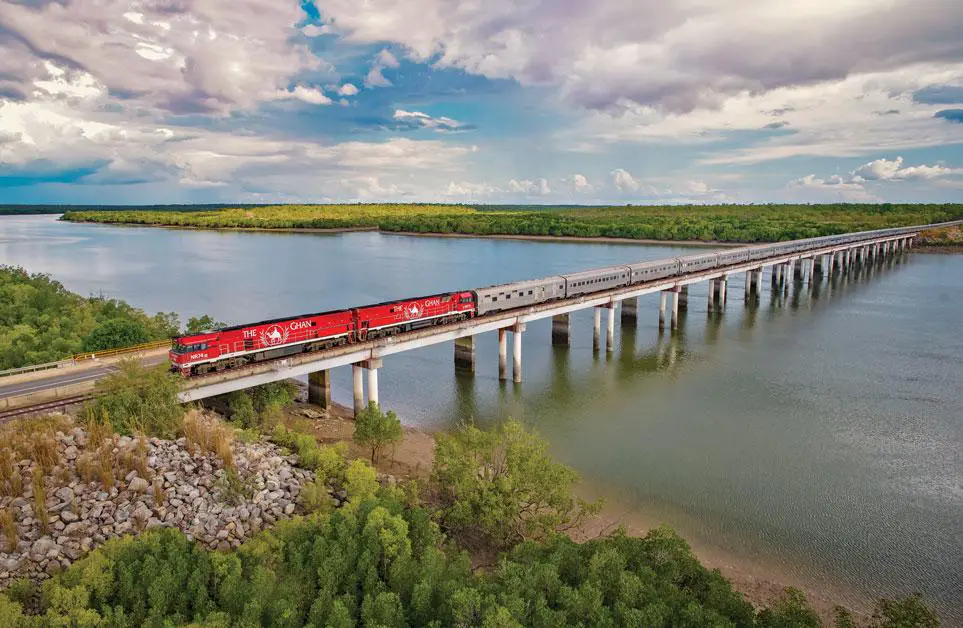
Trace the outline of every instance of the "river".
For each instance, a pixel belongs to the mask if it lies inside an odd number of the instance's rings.
[[[658,336],[656,295],[642,298],[637,330],[618,330],[613,354],[593,355],[590,310],[574,315],[572,347],[552,348],[548,321],[530,324],[524,338],[524,382],[519,386],[497,380],[497,338],[489,333],[476,343],[478,373],[473,376],[454,373],[451,346],[438,346],[387,358],[381,373],[381,400],[408,424],[433,429],[470,419],[486,425],[512,415],[538,428],[559,458],[649,518],[670,524],[692,541],[770,564],[800,583],[828,582],[867,598],[921,591],[950,626],[963,622],[963,293],[963,255],[916,254],[866,275],[773,301],[766,276],[760,306],[746,309],[739,276],[731,281],[725,315],[706,315],[706,285],[693,286],[682,334],[674,339]],[[408,237],[367,232],[333,235],[189,231],[60,223],[52,216],[0,217],[0,262],[51,274],[72,291],[124,299],[149,311],[176,311],[183,317],[205,313],[231,323],[329,309],[688,252],[686,247]],[[350,404],[350,369],[334,374],[334,400]]]

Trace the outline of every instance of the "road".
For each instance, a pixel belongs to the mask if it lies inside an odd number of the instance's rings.
[[[0,398],[24,395],[62,386],[95,381],[118,369],[116,363],[111,362],[95,366],[69,368],[51,372],[50,377],[43,377],[11,384],[3,384],[0,378]],[[167,353],[145,357],[141,362],[147,366],[151,366],[167,362]]]

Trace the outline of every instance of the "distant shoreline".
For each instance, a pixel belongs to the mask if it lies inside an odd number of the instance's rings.
[[[732,248],[768,244],[764,242],[742,243],[693,240],[665,240],[620,238],[600,236],[560,236],[538,235],[496,234],[468,234],[429,232],[385,231],[376,226],[327,228],[303,228],[291,227],[275,228],[253,227],[206,227],[202,226],[153,224],[121,222],[78,221],[66,220],[73,224],[85,224],[107,226],[157,228],[179,230],[224,232],[285,233],[337,234],[359,232],[376,232],[386,235],[447,238],[465,238],[554,242],[636,245],[654,245]]]

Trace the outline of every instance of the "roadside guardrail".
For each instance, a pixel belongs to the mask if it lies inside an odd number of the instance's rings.
[[[43,364],[33,365],[0,371],[0,378],[46,370],[69,367],[87,361],[101,358],[112,357],[154,349],[167,348],[171,347],[171,340],[165,339],[122,348],[77,354],[63,360]]]

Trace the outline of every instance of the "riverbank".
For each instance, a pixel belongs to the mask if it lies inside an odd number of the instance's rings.
[[[802,590],[812,607],[827,625],[832,625],[837,605],[847,606],[859,619],[867,619],[874,603],[873,599],[823,581],[817,582],[799,576],[776,564],[744,556],[706,542],[686,538],[694,554],[702,564],[711,569],[718,569],[746,599],[757,608],[770,606],[788,586]],[[570,534],[573,539],[580,542],[606,535],[621,527],[631,536],[642,536],[666,523],[613,494],[583,481],[576,490],[579,496],[587,500],[604,499],[604,505],[600,512]],[[434,458],[434,437],[432,432],[405,426],[403,440],[377,465],[380,471],[400,479],[426,480]],[[351,409],[337,404],[322,414],[313,406],[300,403],[288,410],[288,415],[297,420],[309,419],[318,441],[328,444],[347,443],[351,457],[365,457],[366,452],[352,441],[354,426]]]
[[[883,228],[940,222],[963,218],[963,205],[721,205],[538,207],[394,204],[366,205],[298,205],[245,208],[231,207],[209,211],[177,211],[122,209],[106,211],[68,211],[61,217],[64,221],[171,227],[277,230],[355,229],[364,228],[404,234],[453,234],[478,237],[499,236],[518,237],[607,238],[638,241],[726,243],[755,243],[788,240]]]

